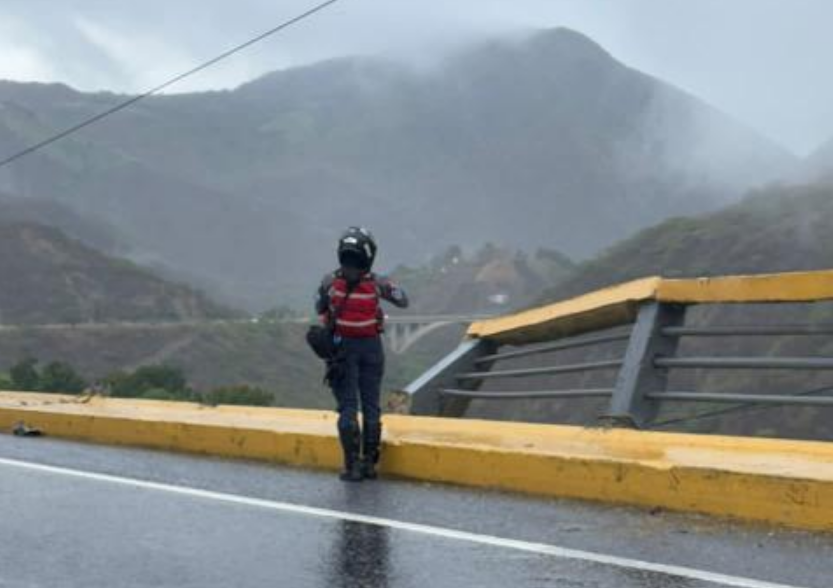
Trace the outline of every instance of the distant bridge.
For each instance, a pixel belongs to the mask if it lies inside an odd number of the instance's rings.
[[[0,324],[0,332],[37,330],[48,331],[91,331],[114,330],[141,330],[192,327],[218,327],[232,325],[240,325],[268,323],[293,324],[309,324],[312,319],[308,317],[293,317],[270,319],[251,317],[253,318],[168,321],[126,321],[30,324]],[[386,318],[386,339],[390,350],[396,354],[403,354],[424,337],[437,330],[454,325],[468,325],[494,316],[485,314],[451,314],[429,315],[395,315]]]
[[[478,321],[492,318],[492,315],[396,315],[387,317],[386,322],[386,337],[389,348],[394,354],[403,354],[420,340],[435,331],[453,325],[469,325]]]

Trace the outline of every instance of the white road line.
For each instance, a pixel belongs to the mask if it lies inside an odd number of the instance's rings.
[[[142,489],[296,514],[372,525],[437,537],[586,562],[672,576],[737,588],[802,588],[798,586],[775,583],[748,578],[711,572],[694,568],[656,563],[539,543],[509,539],[499,537],[352,513],[230,494],[67,468],[10,459],[0,458],[0,465],[39,472],[60,475]]]

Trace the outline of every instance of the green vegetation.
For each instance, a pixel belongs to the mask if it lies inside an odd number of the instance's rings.
[[[106,376],[120,376],[119,381],[138,366],[165,364],[178,367],[187,377],[188,386],[199,391],[243,384],[264,389],[272,395],[274,404],[287,407],[332,408],[332,396],[322,384],[323,366],[307,347],[304,338],[306,328],[305,324],[260,322],[256,323],[213,323],[172,326],[143,325],[135,327],[42,329],[25,327],[5,330],[0,337],[0,357],[13,359],[27,356],[35,350],[40,358],[61,359],[72,365],[90,381],[102,384]],[[132,390],[131,395],[161,395],[151,390],[159,384],[141,386],[141,391]],[[0,363],[0,370],[9,370],[11,363]],[[120,387],[118,394],[128,394]]]
[[[36,391],[40,390],[40,379],[36,365],[38,361],[32,358],[27,358],[17,363],[10,368],[9,372],[12,389],[24,391]]]
[[[259,406],[270,406],[274,404],[274,396],[265,390],[255,387],[244,385],[238,386],[231,386],[216,388],[202,396],[202,401],[207,404],[212,405],[236,405]]]
[[[184,374],[181,369],[166,365],[142,366],[131,373],[117,372],[106,377],[104,381],[105,386],[113,397],[130,398],[148,398],[179,400],[193,400],[195,395],[188,385]]]
[[[62,362],[52,362],[44,366],[39,375],[39,386],[41,390],[48,391],[59,391],[69,393],[79,393],[83,391],[87,388],[87,383],[69,364]]]
[[[199,391],[190,386],[183,371],[177,367],[169,365],[153,365],[143,366],[131,372],[121,371],[114,372],[91,386],[67,362],[53,361],[38,369],[38,359],[26,358],[14,364],[9,371],[9,376],[0,375],[0,389],[21,391],[77,394],[87,390],[101,393],[118,398],[133,398],[153,400],[182,401],[198,402],[212,406],[222,404],[231,405],[270,406],[274,404],[274,394],[257,386],[243,385],[230,385],[217,387],[206,391]]]
[[[11,390],[26,391],[59,392],[63,393],[76,394],[85,390],[87,386],[86,382],[69,364],[58,361],[50,362],[41,369],[38,368],[38,360],[33,358],[26,358],[16,363],[10,368],[7,389]]]

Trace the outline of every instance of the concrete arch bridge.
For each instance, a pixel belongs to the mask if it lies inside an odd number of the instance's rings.
[[[491,315],[479,314],[449,314],[445,315],[397,315],[387,317],[385,321],[385,338],[391,352],[395,354],[404,354],[414,345],[423,338],[436,331],[453,325],[467,325],[491,318]]]

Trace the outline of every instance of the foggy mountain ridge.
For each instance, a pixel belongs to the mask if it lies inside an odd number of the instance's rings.
[[[558,300],[629,280],[654,275],[675,278],[817,270],[833,268],[833,236],[829,229],[833,221],[833,182],[821,182],[797,186],[774,185],[752,192],[740,202],[717,211],[697,216],[673,218],[643,230],[611,247],[598,256],[577,266],[572,275],[549,290],[538,302]]]
[[[522,308],[538,298],[542,290],[570,278],[576,264],[558,252],[540,249],[531,255],[499,248],[493,245],[486,245],[477,252],[465,253],[457,247],[452,247],[433,258],[427,263],[418,267],[399,266],[391,275],[408,292],[414,303],[406,313],[423,314],[498,314]]]
[[[102,221],[87,214],[83,215],[58,202],[33,198],[14,197],[0,192],[0,223],[39,224],[58,229],[67,236],[83,243],[87,246],[107,255],[118,256],[129,254],[130,250],[116,230]]]
[[[828,181],[833,180],[833,138],[823,144],[803,161],[793,176],[794,180],[799,182]]]
[[[57,228],[29,222],[11,220],[5,217],[0,222],[0,273],[7,278],[0,292],[0,323],[19,325],[124,321],[193,320],[236,316],[233,312],[218,305],[190,287],[166,281],[127,261],[102,254],[79,241],[68,237]]]
[[[22,196],[54,200],[110,223],[141,258],[179,269],[201,284],[217,284],[217,291],[255,309],[281,302],[307,301],[310,287],[333,262],[334,239],[347,224],[371,226],[382,244],[380,266],[422,262],[451,244],[474,249],[486,242],[530,250],[542,245],[585,258],[639,229],[671,216],[707,211],[737,200],[746,188],[784,176],[797,163],[790,153],[693,97],[658,80],[622,65],[589,38],[568,29],[553,29],[520,39],[485,42],[449,57],[443,65],[426,72],[374,58],[343,58],[269,74],[235,90],[154,97],[0,172],[0,189]],[[117,103],[121,96],[77,92],[63,85],[2,82],[0,86],[0,152],[6,154]]]

